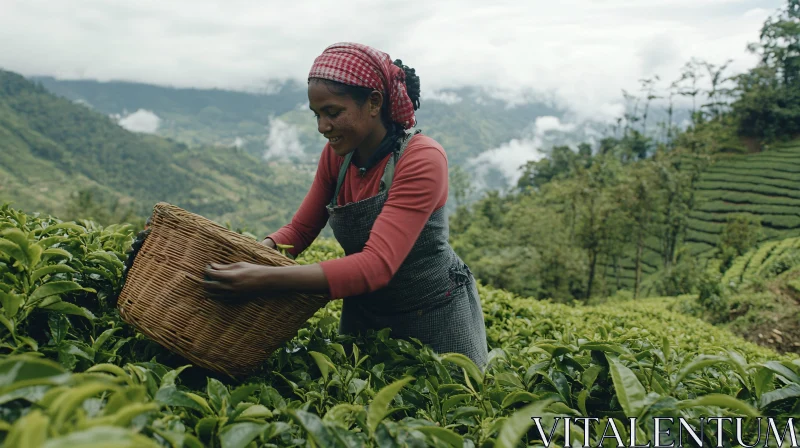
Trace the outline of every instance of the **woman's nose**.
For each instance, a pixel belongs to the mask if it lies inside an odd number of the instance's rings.
[[[329,132],[332,128],[330,121],[325,118],[319,118],[318,121],[318,132],[322,134]]]

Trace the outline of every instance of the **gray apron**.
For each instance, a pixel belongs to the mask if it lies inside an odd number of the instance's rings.
[[[379,330],[386,327],[391,327],[390,336],[398,339],[416,338],[438,353],[458,352],[467,356],[483,369],[487,362],[488,355],[484,320],[480,300],[474,278],[470,270],[449,245],[449,229],[444,206],[433,212],[407,257],[387,286],[370,293],[344,298],[339,333],[354,335],[369,329]],[[396,165],[412,135],[406,134],[399,149],[391,154],[383,175],[379,193],[372,197],[337,207],[336,201],[353,153],[349,153],[341,166],[334,195],[328,207],[329,223],[337,240],[347,255],[362,251],[369,237],[373,225],[386,201]]]

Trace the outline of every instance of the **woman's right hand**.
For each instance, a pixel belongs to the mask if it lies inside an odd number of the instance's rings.
[[[276,244],[271,238],[267,237],[260,243],[262,244],[273,249],[276,249]]]

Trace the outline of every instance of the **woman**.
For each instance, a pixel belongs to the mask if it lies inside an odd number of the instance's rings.
[[[291,222],[266,238],[262,243],[276,248],[276,243],[294,246],[289,252],[296,255],[309,246],[328,222],[347,256],[311,265],[284,267],[267,267],[244,262],[227,265],[209,265],[207,287],[212,294],[247,294],[284,290],[328,294],[331,299],[344,298],[339,333],[352,334],[369,329],[391,328],[392,338],[417,338],[439,353],[456,352],[466,355],[482,368],[488,360],[484,321],[478,292],[471,272],[449,245],[445,204],[448,194],[448,171],[445,151],[436,141],[415,131],[413,135],[404,131],[416,125],[414,112],[419,106],[419,80],[412,70],[372,47],[352,43],[332,44],[316,59],[309,73],[308,90],[309,106],[316,116],[319,130],[327,139],[312,186]]]

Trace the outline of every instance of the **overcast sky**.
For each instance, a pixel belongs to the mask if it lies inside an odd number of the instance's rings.
[[[763,21],[786,1],[775,0],[526,0],[510,1],[460,0],[397,1],[393,0],[282,1],[140,0],[133,1],[91,0],[0,0],[0,67],[27,75],[51,75],[64,78],[117,79],[185,87],[247,88],[265,84],[271,78],[304,80],[313,60],[327,45],[340,41],[356,41],[377,47],[418,70],[425,93],[448,86],[481,85],[514,91],[521,89],[550,92],[577,110],[589,114],[602,113],[621,100],[620,89],[637,90],[637,79],[657,73],[666,81],[674,79],[685,62],[694,55],[717,64],[733,58],[732,71],[739,71],[754,65],[755,59],[745,51],[748,43],[756,40]]]

